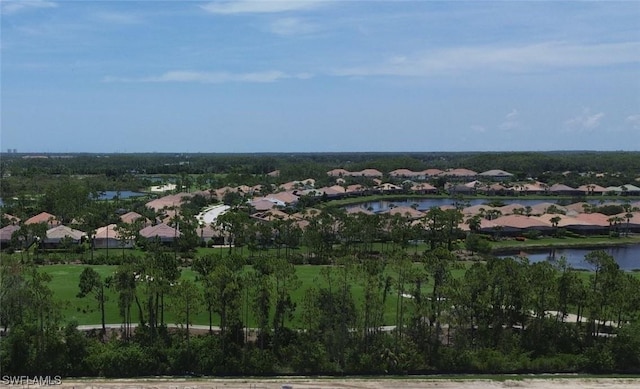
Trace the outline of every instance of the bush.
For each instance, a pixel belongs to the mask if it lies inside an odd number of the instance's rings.
[[[588,372],[595,373],[604,373],[613,372],[615,365],[615,359],[609,347],[604,344],[596,344],[596,345],[587,349],[584,354],[586,359],[586,363],[585,367]]]
[[[566,373],[580,371],[584,369],[587,360],[582,355],[566,354],[557,354],[550,356],[544,356],[531,360],[529,366],[532,371],[539,373]]]
[[[541,232],[537,230],[529,230],[531,231],[527,231],[522,234],[526,239],[535,240],[540,238],[541,236]]]

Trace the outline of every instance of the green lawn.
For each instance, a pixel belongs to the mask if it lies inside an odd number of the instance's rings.
[[[565,238],[544,237],[532,240],[520,241],[514,239],[502,240],[491,242],[492,248],[494,252],[509,250],[544,248],[550,247],[563,248],[572,247],[576,248],[581,247],[609,247],[617,245],[634,244],[640,244],[640,235],[631,235],[627,237],[612,238],[609,236],[598,235],[598,236],[564,237]]]
[[[86,265],[46,265],[39,269],[51,275],[52,279],[50,286],[54,293],[55,298],[63,304],[63,317],[64,321],[76,320],[79,324],[99,324],[101,319],[96,298],[89,296],[82,298],[77,297],[80,274]],[[314,287],[321,287],[326,286],[326,282],[319,272],[326,266],[298,265],[296,271],[302,286],[292,292],[292,299],[297,305],[299,313],[302,308],[302,302],[307,289]],[[108,298],[105,314],[107,323],[118,323],[122,321],[118,311],[117,296],[114,291],[108,290],[107,294]],[[397,291],[394,287],[387,298],[385,309],[385,324],[391,325],[394,321],[395,315]],[[103,278],[115,272],[116,266],[95,265],[91,267],[99,273]],[[358,304],[362,301],[363,291],[362,286],[352,283],[351,290]],[[194,324],[208,324],[208,314],[202,310],[193,320]],[[185,268],[182,272],[182,278],[194,280],[196,275],[191,269]],[[464,273],[464,269],[457,269],[453,271],[454,277],[461,277]],[[172,322],[174,317],[170,313],[165,311],[165,321]],[[422,290],[427,293],[432,284],[428,282],[422,286]],[[256,325],[250,312],[249,317],[250,326]],[[293,319],[293,325],[299,324],[299,317]],[[413,285],[407,285],[408,291],[413,290]],[[413,264],[417,268],[423,265]],[[135,309],[133,317],[137,317]],[[390,268],[386,273],[391,274]],[[217,316],[213,321],[218,322]]]

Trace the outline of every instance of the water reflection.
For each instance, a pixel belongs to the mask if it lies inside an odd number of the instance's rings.
[[[616,261],[622,270],[629,270],[640,269],[640,244],[635,245],[619,246],[594,249],[560,249],[532,250],[526,250],[517,255],[526,256],[530,262],[538,262],[548,260],[556,263],[560,258],[564,256],[571,267],[579,269],[593,270],[591,265],[585,262],[585,256],[593,251],[599,250],[603,250],[615,258]],[[515,254],[503,256],[501,257],[511,256]]]

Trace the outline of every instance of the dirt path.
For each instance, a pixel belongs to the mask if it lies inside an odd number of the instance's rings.
[[[515,375],[513,380],[500,381],[473,379],[424,379],[420,378],[392,379],[354,378],[344,379],[302,378],[304,377],[286,378],[246,379],[242,378],[232,379],[203,379],[197,380],[175,379],[142,379],[120,380],[65,380],[56,388],[65,389],[290,389],[390,389],[394,388],[413,389],[445,388],[478,389],[514,388],[523,389],[623,389],[640,388],[640,378],[533,378],[519,379]]]

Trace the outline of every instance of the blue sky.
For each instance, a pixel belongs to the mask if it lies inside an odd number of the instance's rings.
[[[587,2],[337,1],[1,1],[1,148],[29,152],[266,152],[382,151],[640,150],[640,1],[614,2]]]

